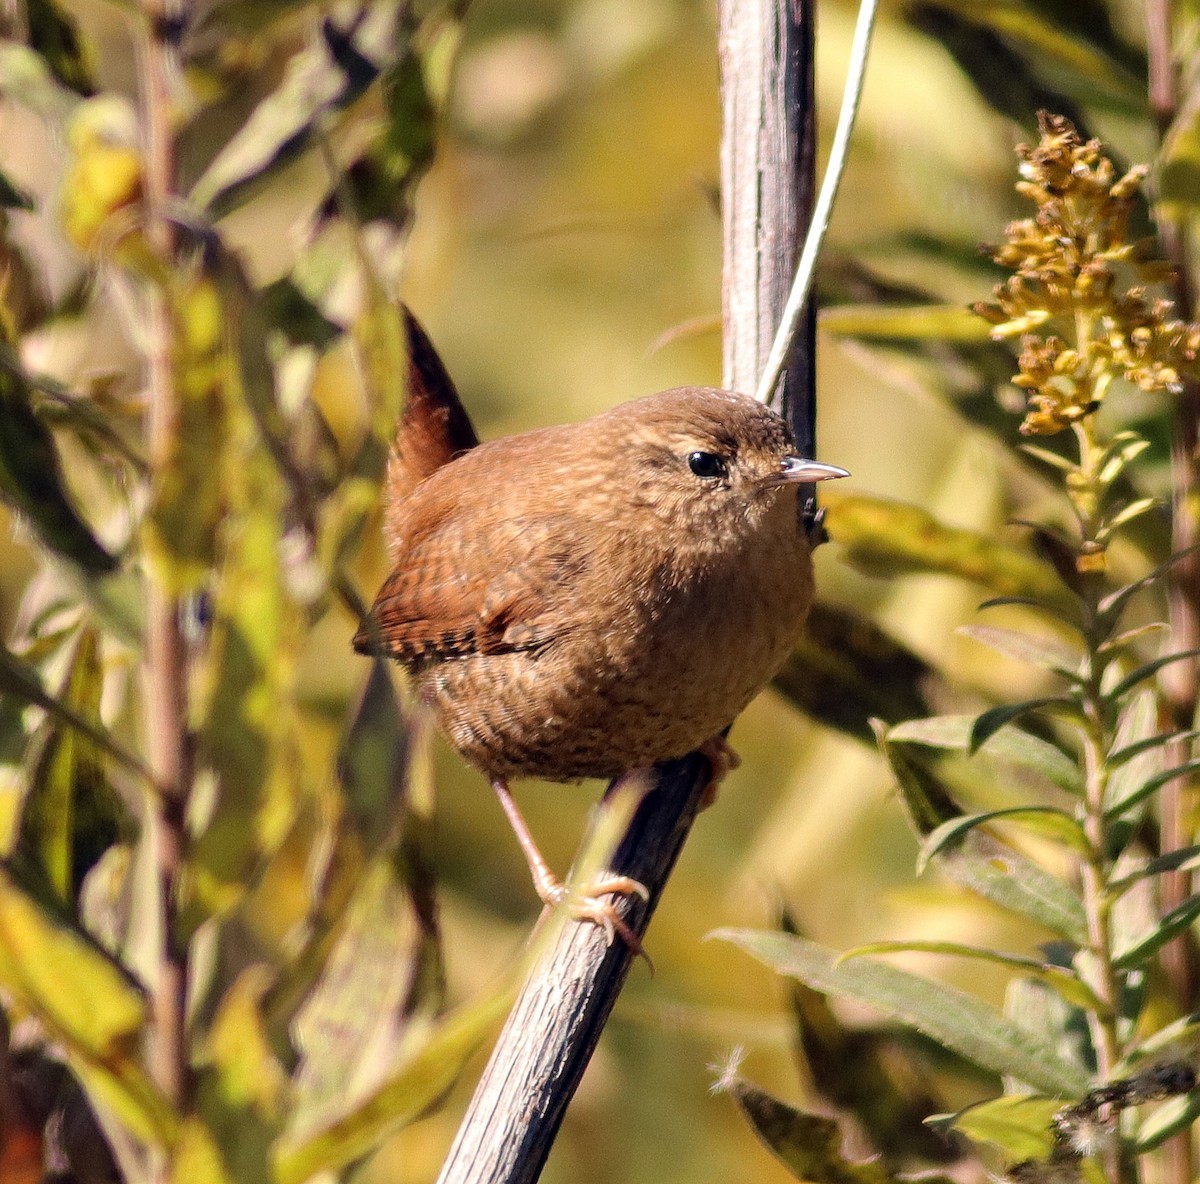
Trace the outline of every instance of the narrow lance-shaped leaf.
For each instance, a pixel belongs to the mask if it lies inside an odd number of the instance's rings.
[[[0,984],[39,1018],[87,1086],[140,1139],[168,1144],[174,1136],[175,1121],[169,1107],[150,1081],[138,1061],[138,1048],[147,1014],[146,1000],[123,969],[87,936],[60,917],[50,913],[23,890],[6,868],[0,868]]]
[[[1049,1158],[1054,1146],[1051,1123],[1056,1113],[1064,1107],[1061,1099],[1025,1094],[1012,1094],[978,1103],[950,1116],[939,1116],[931,1121],[939,1128],[950,1127],[976,1141],[989,1143],[999,1148],[1009,1161]]]
[[[980,625],[961,626],[958,632],[983,644],[1002,654],[1049,670],[1076,682],[1081,681],[1079,671],[1083,655],[1072,651],[1054,639],[1037,636],[1027,632]]]
[[[1024,551],[999,540],[995,535],[947,526],[919,507],[882,499],[842,495],[827,501],[825,525],[830,537],[844,547],[850,563],[870,573],[891,575],[915,572],[934,572],[958,576],[985,586],[1002,595],[1028,595],[1054,604],[1064,601],[1064,591],[1049,567]]]
[[[98,726],[46,691],[36,670],[0,642],[0,692],[15,700],[33,705],[45,711],[62,725],[74,729],[145,780],[150,781],[149,774],[138,758],[124,750],[104,728]]]
[[[1015,807],[967,815],[947,821],[930,834],[923,845],[918,861],[918,870],[922,870],[930,860],[948,846],[976,827],[998,821],[1007,821],[1024,825],[1035,832],[1045,834],[1083,853],[1091,849],[1081,825],[1067,813],[1054,807]]]
[[[821,329],[836,336],[889,340],[914,338],[941,341],[950,340],[970,342],[987,341],[990,329],[985,321],[959,305],[927,305],[905,306],[870,304],[858,305],[840,304],[820,310],[819,321]]]
[[[14,858],[48,888],[62,908],[71,904],[83,875],[117,837],[118,819],[116,801],[106,779],[100,749],[92,740],[49,715],[30,744],[36,755],[29,765],[29,781],[23,805]],[[103,729],[98,717],[104,678],[97,633],[86,625],[79,634],[61,693],[62,702],[82,717],[96,720],[95,728]]]
[[[923,952],[981,960],[1021,972],[1046,983],[1068,1002],[1083,1009],[1102,1011],[1104,1006],[1092,990],[1071,970],[1029,957],[947,941],[898,940],[867,943],[848,950],[841,957],[842,962],[861,957],[890,953]]]
[[[243,972],[223,994],[202,1049],[196,1087],[196,1105],[221,1160],[223,1177],[237,1184],[274,1184],[270,1151],[283,1126],[289,1103],[287,1075],[269,1044],[260,1007],[267,977],[264,967],[251,967]]]
[[[797,1179],[815,1184],[892,1184],[894,1178],[877,1159],[855,1162],[848,1160],[841,1152],[842,1135],[834,1119],[799,1111],[742,1080],[732,1083],[730,1092],[762,1141]]]
[[[936,867],[957,884],[1078,944],[1087,941],[1087,926],[1081,902],[1063,882],[1020,853],[982,830],[971,830],[954,846],[942,850],[936,858]],[[913,759],[904,744],[891,744],[880,729],[880,748],[897,778],[902,802],[918,837],[925,838],[943,823],[962,816],[962,812],[926,766]]]
[[[919,1030],[965,1058],[997,1073],[1010,1075],[1048,1093],[1078,1096],[1086,1090],[1087,1079],[1037,1036],[1018,1027],[991,1006],[970,995],[878,962],[859,961],[838,966],[836,952],[799,938],[762,931],[726,929],[712,935],[739,946],[777,972],[798,978],[815,988],[875,1008],[887,1016]]]
[[[1004,727],[989,737],[985,743],[976,749],[979,754],[1026,768],[1069,793],[1079,794],[1082,784],[1082,775],[1075,761],[1055,745],[1032,734],[1013,727]],[[968,715],[943,715],[903,722],[890,730],[887,736],[889,743],[917,744],[963,752],[970,751],[976,717]]]
[[[309,1137],[288,1137],[276,1148],[275,1161],[277,1184],[302,1184],[321,1171],[336,1171],[364,1155],[390,1132],[419,1117],[450,1088],[468,1058],[474,1054],[511,1005],[514,989],[507,985],[433,1023],[424,1039],[412,1042],[402,1064],[349,1114]]]
[[[1116,949],[1113,953],[1113,963],[1119,970],[1131,969],[1144,965],[1165,945],[1187,929],[1200,915],[1200,896],[1195,896],[1186,900],[1172,910],[1150,931],[1123,948]]]
[[[78,564],[86,572],[95,575],[113,571],[117,562],[98,542],[75,508],[63,480],[58,454],[50,431],[36,418],[31,405],[31,388],[9,347],[0,344],[0,495],[24,516],[46,547]]]
[[[310,146],[319,130],[326,133],[329,119],[357,99],[378,78],[381,65],[396,52],[396,12],[382,10],[360,12],[346,28],[328,16],[321,22],[319,39],[290,59],[284,80],[276,91],[262,101],[204,173],[192,190],[191,201],[219,217],[240,205],[258,183]]]

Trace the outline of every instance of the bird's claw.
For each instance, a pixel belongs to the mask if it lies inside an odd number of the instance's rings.
[[[569,916],[576,920],[591,922],[603,930],[607,946],[611,946],[618,935],[633,955],[648,958],[639,937],[617,912],[614,903],[602,898],[611,894],[639,897],[644,902],[649,902],[650,892],[644,884],[627,876],[605,875],[589,883],[585,891],[577,893],[556,879],[538,885],[539,894],[545,903],[554,906],[563,905]]]
[[[728,774],[742,765],[740,756],[728,743],[724,736],[718,734],[703,743],[697,751],[706,758],[710,766],[710,775],[699,804],[700,811],[706,809],[715,802],[719,785]]]

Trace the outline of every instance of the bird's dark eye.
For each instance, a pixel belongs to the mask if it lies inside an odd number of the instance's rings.
[[[706,479],[721,478],[728,475],[728,468],[725,460],[720,456],[714,453],[696,450],[690,453],[687,458],[690,471],[698,477]]]

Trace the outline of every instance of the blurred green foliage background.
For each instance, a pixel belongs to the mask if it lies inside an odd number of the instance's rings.
[[[589,415],[627,398],[674,385],[719,383],[721,234],[717,200],[720,117],[714,10],[696,0],[474,0],[457,35],[441,42],[427,64],[429,87],[443,103],[433,165],[418,187],[402,294],[430,332],[483,438]],[[698,824],[648,934],[657,973],[636,965],[546,1168],[547,1184],[787,1180],[728,1099],[710,1091],[721,1066],[744,1053],[746,1074],[775,1095],[799,1101],[806,1090],[795,1060],[795,1026],[783,983],[727,944],[703,941],[716,926],[773,924],[783,904],[808,935],[835,947],[894,937],[944,938],[1027,950],[1036,936],[935,878],[913,879],[916,844],[894,798],[890,775],[872,748],[811,723],[771,690],[741,717],[730,739],[745,761]],[[960,306],[986,297],[997,276],[974,245],[995,240],[1020,207],[1012,189],[1014,143],[1031,137],[1032,104],[1023,127],[987,103],[941,43],[916,26],[913,5],[884,4],[848,174],[834,218],[823,284],[829,295],[853,300],[866,283],[919,289],[930,299]],[[1050,495],[989,432],[973,427],[953,405],[957,360],[819,333],[819,457],[853,471],[842,493],[910,500],[949,523],[1024,542],[1007,518],[1036,516]],[[487,785],[438,743],[435,859],[450,1002],[475,998],[515,962],[538,911],[524,863]],[[875,578],[851,569],[836,542],[817,554],[821,596],[869,615],[949,678],[1003,699],[1034,690],[1035,676],[955,633],[983,596],[978,587],[938,574]],[[42,267],[56,299],[77,280],[80,266],[55,226],[51,159],[61,150],[26,109],[0,104],[4,171],[39,199],[38,213],[12,216],[13,236]],[[335,606],[311,633],[299,662],[305,762],[329,763],[368,667],[348,647],[355,623]],[[297,230],[327,189],[320,161],[307,157],[221,224],[256,284],[276,279],[291,262]],[[81,387],[136,367],[114,290],[79,318],[55,318],[23,345],[30,365]],[[402,1184],[433,1179],[482,1062],[477,1057],[443,1107],[392,1138],[355,1177],[363,1184]],[[523,784],[517,792],[552,867],[568,867],[600,788]],[[98,0],[70,0],[102,88],[132,93],[134,65],[119,11]],[[1143,108],[1075,76],[1063,84],[1088,111],[1090,128],[1129,161],[1154,152]],[[824,0],[818,24],[818,88],[824,140],[837,111],[855,4]],[[35,568],[25,531],[0,508],[0,628],[11,634]],[[335,435],[360,415],[350,351],[336,347],[315,360],[314,395]],[[905,962],[1000,1000],[1005,975],[926,957]],[[368,524],[355,579],[368,596],[383,578],[385,557],[377,518]],[[1140,4],[1116,0],[1108,7],[1119,35],[1135,48],[1142,38]],[[267,934],[301,906],[262,892],[255,923]],[[959,1104],[985,1089],[966,1077],[948,1085]],[[303,893],[300,873],[273,889]],[[1056,81],[1054,58],[1034,59]]]

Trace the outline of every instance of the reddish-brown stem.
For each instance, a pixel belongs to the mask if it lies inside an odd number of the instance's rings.
[[[175,907],[185,841],[184,819],[191,776],[187,719],[187,656],[178,597],[152,572],[148,576],[146,646],[143,692],[148,763],[158,790],[155,825],[160,903],[164,916],[164,937],[153,992],[149,1058],[153,1077],[166,1096],[181,1109],[188,1105],[188,1062],[185,1026],[187,970],[186,951],[176,936]],[[179,0],[146,0],[140,62],[141,111],[144,146],[145,235],[155,254],[169,270],[175,250],[175,236],[169,212],[175,193],[175,157],[171,113],[171,89],[180,67],[175,35],[181,14]],[[161,285],[152,282],[149,297],[146,430],[152,483],[169,461],[179,412],[173,369],[173,321],[167,293]]]
[[[1175,554],[1189,552],[1200,540],[1200,521],[1196,505],[1200,475],[1197,471],[1197,431],[1200,420],[1200,386],[1189,381],[1177,398],[1172,421],[1172,547]],[[1148,96],[1161,136],[1165,136],[1178,112],[1178,81],[1172,53],[1170,0],[1145,0],[1148,63]],[[1191,555],[1174,566],[1169,594],[1170,646],[1176,652],[1200,646],[1200,556]],[[1196,304],[1189,270],[1190,252],[1186,229],[1156,212],[1163,252],[1175,268],[1174,295],[1179,316],[1192,321]],[[1175,727],[1191,728],[1200,691],[1200,669],[1193,659],[1170,664],[1161,681]],[[1188,800],[1193,790],[1188,782],[1178,779],[1164,788],[1160,800],[1162,852],[1168,852],[1190,843]],[[1165,947],[1161,961],[1180,1009],[1190,1010],[1197,986],[1196,947],[1187,934]],[[1185,1130],[1166,1146],[1168,1184],[1189,1184],[1194,1175],[1194,1155],[1191,1134]],[[1194,884],[1191,873],[1175,872],[1162,877],[1162,909],[1172,910],[1193,894]],[[1190,757],[1189,744],[1172,744],[1166,752],[1169,764],[1181,764]]]

